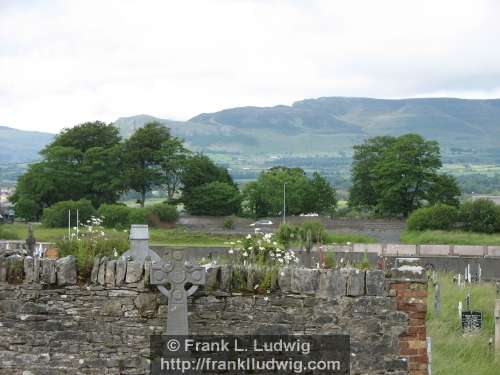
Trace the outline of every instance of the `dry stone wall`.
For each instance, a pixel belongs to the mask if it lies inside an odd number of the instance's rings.
[[[25,258],[1,264],[0,272],[7,277],[0,281],[0,374],[25,375],[94,374],[148,374],[149,336],[166,332],[167,299],[148,285],[150,264],[116,260],[96,259],[90,282],[82,285],[77,284],[75,261],[70,257],[54,261]],[[388,275],[380,271],[363,271],[355,269],[327,270],[297,268],[284,270],[279,274],[278,286],[269,294],[257,295],[248,291],[233,291],[232,269],[228,267],[207,267],[207,286],[189,298],[189,322],[191,333],[199,334],[349,334],[351,338],[352,366],[351,374],[427,374],[426,336],[425,319],[427,290],[425,277],[419,267],[408,267],[394,270]]]

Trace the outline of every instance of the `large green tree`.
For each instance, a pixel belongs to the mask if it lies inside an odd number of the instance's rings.
[[[226,168],[217,165],[209,158],[205,155],[201,154],[196,154],[191,156],[185,161],[183,170],[181,175],[182,191],[182,195],[181,200],[184,204],[187,210],[192,214],[223,215],[233,214],[239,212],[241,199],[238,188]]]
[[[171,136],[169,129],[156,122],[152,122],[139,129],[126,141],[124,146],[125,152],[125,174],[128,187],[136,191],[139,195],[138,201],[143,208],[146,200],[146,194],[155,187],[159,187],[162,183],[163,175],[161,165],[164,160],[162,152],[168,147],[167,145],[172,142],[177,142],[177,139]]]
[[[440,150],[437,142],[424,140],[419,134],[407,134],[399,137],[377,137],[367,140],[363,145],[355,146],[354,151],[352,171],[352,185],[349,203],[351,207],[370,208],[378,212],[391,215],[402,215],[406,217],[414,210],[429,202],[433,204],[438,203],[453,203],[459,193],[458,188],[454,179],[439,175],[438,171],[441,166]]]
[[[88,122],[62,131],[54,140],[41,151],[42,161],[31,165],[26,173],[20,177],[16,187],[16,191],[11,200],[15,203],[18,215],[30,219],[38,219],[43,209],[58,201],[88,199],[96,206],[103,202],[113,203],[124,189],[123,179],[121,178],[120,147],[120,139],[117,129],[111,125],[107,125],[101,122]]]
[[[261,173],[256,181],[247,184],[243,190],[245,208],[248,213],[257,217],[271,216],[275,216],[283,214],[284,204],[284,194],[286,197],[286,213],[292,215],[297,215],[303,213],[321,213],[330,212],[336,206],[336,196],[335,191],[328,182],[317,173],[313,175],[312,179],[308,178],[303,170],[299,168],[275,167]]]

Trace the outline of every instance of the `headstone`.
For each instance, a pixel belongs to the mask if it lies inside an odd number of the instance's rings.
[[[458,306],[458,315],[460,320],[462,319],[462,315],[463,307],[462,301],[459,301]]]
[[[139,262],[143,264],[148,257],[153,261],[160,261],[161,259],[156,253],[149,248],[149,236],[148,225],[131,224],[129,239],[130,245],[130,249],[123,254],[122,253],[121,259],[126,260],[131,259]]]
[[[172,253],[167,261],[162,261],[153,263],[151,268],[150,281],[151,285],[156,285],[160,292],[168,297],[167,335],[186,335],[189,333],[188,322],[187,297],[193,294],[197,290],[199,285],[204,285],[206,277],[205,268],[196,266],[186,259],[184,250],[177,250]]]
[[[461,274],[458,274],[458,287],[461,287]]]
[[[499,354],[500,356],[500,299],[496,299],[495,314],[495,350],[498,356]]]
[[[32,224],[30,223],[29,222],[28,229],[28,236],[26,239],[26,248],[28,252],[28,255],[33,256],[35,252],[36,240],[34,236]]]
[[[478,311],[471,311],[470,310],[462,312],[462,327],[464,331],[464,332],[471,333],[477,331],[479,331],[482,327],[483,321],[483,317],[482,312]]]
[[[467,310],[470,310],[471,298],[471,296],[469,292],[466,297],[466,304]]]
[[[478,282],[481,283],[482,277],[482,271],[481,264],[478,264]]]
[[[427,339],[427,348],[428,366],[428,375],[431,375],[432,373],[432,341],[430,336],[428,336]]]
[[[435,311],[436,317],[439,317],[440,315],[441,300],[440,295],[440,283],[436,284],[435,293],[434,309]]]

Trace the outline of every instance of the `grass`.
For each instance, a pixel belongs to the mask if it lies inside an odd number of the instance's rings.
[[[405,231],[401,233],[400,239],[402,243],[413,244],[444,244],[467,245],[500,245],[500,234],[490,234],[474,233],[462,231],[432,231]]]
[[[151,244],[156,245],[189,246],[203,247],[216,246],[225,247],[230,246],[226,243],[239,239],[244,236],[233,234],[213,234],[205,232],[196,231],[192,231],[182,227],[178,227],[173,229],[168,229],[150,228],[150,238]],[[356,243],[376,243],[377,239],[366,235],[355,233],[341,233],[327,232],[327,236],[326,243],[346,244],[347,242]],[[34,225],[34,234],[37,240],[41,242],[55,242],[61,240],[68,233],[67,228],[48,228],[42,225]],[[24,240],[27,236],[27,224],[16,223],[15,224],[3,226],[5,232],[10,235],[4,237],[0,234],[0,239],[19,239]],[[128,239],[128,233],[111,229],[105,229],[107,236],[114,239]]]
[[[485,283],[459,288],[452,283],[452,276],[448,274],[438,274],[438,281],[441,287],[441,314],[437,318],[434,311],[434,287],[429,285],[428,310],[427,318],[428,326],[427,335],[432,338],[432,375],[467,375],[471,374],[478,375],[499,375],[500,361],[494,359],[493,349],[489,345],[489,341],[495,334],[494,308],[495,302],[495,285],[491,283]],[[462,301],[465,310],[465,298],[469,291],[471,295],[471,309],[483,311],[483,328],[480,333],[472,335],[463,335],[457,310],[458,302]]]

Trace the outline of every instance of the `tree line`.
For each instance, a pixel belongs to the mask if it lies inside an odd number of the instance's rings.
[[[260,174],[257,181],[247,184],[241,192],[226,168],[217,165],[205,155],[191,152],[180,139],[171,135],[170,130],[159,123],[152,122],[139,129],[128,139],[121,139],[117,127],[97,121],[84,123],[62,131],[41,151],[42,161],[30,165],[26,173],[19,178],[15,192],[10,200],[15,204],[16,215],[27,220],[39,220],[44,210],[58,202],[88,200],[96,208],[118,202],[125,192],[133,191],[137,193],[139,206],[144,207],[148,193],[154,190],[165,191],[166,201],[175,205],[181,203],[188,212],[195,215],[224,215],[239,214],[251,216],[272,216],[282,213],[284,185],[287,190],[287,210],[289,214],[316,212],[323,213],[332,211],[337,203],[335,190],[323,177],[316,173],[310,179],[300,168],[275,167]]]

